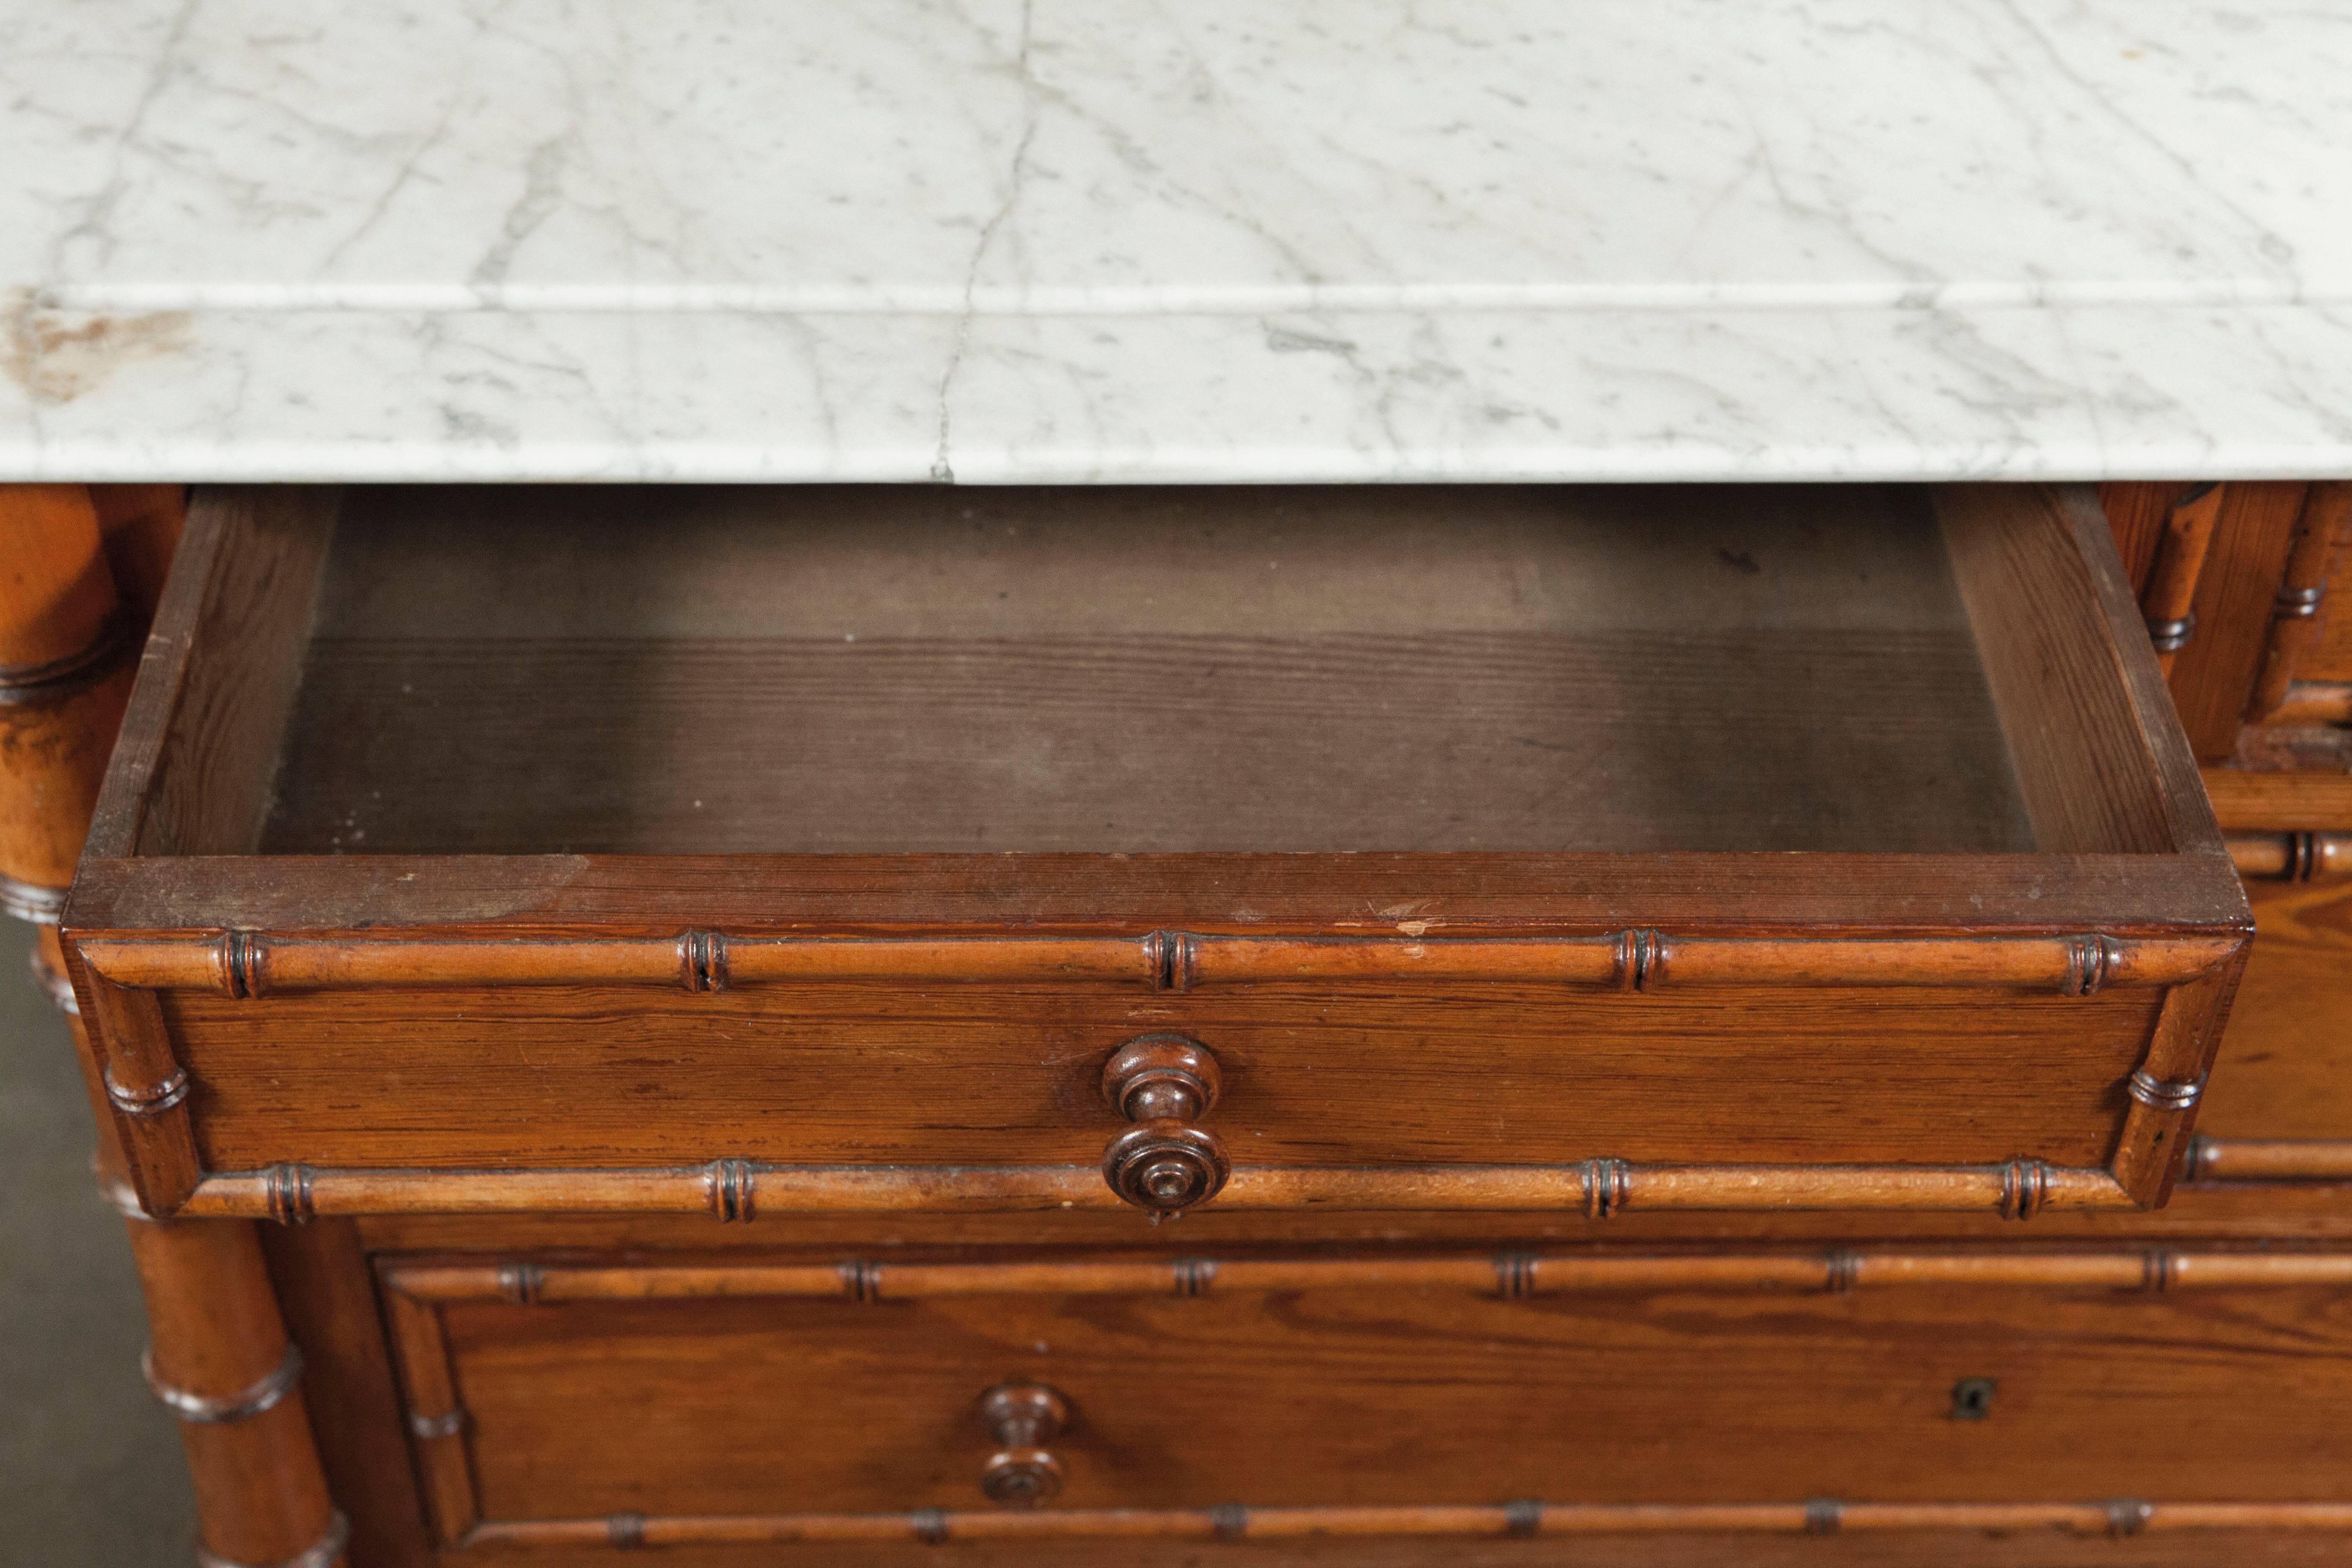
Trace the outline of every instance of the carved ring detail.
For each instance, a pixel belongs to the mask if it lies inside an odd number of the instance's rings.
[[[338,1509],[332,1512],[326,1533],[318,1542],[278,1563],[262,1565],[244,1564],[214,1552],[199,1542],[194,1551],[198,1568],[331,1568],[341,1559],[349,1542],[350,1524],[346,1516]]]
[[[190,1083],[184,1069],[176,1068],[161,1082],[139,1090],[126,1089],[117,1083],[109,1066],[100,1075],[109,1102],[124,1114],[140,1117],[150,1117],[161,1114],[181,1104],[190,1093]]]
[[[467,1420],[467,1412],[461,1407],[454,1408],[438,1415],[427,1416],[412,1411],[408,1416],[408,1425],[413,1435],[421,1439],[439,1439],[456,1436],[463,1430]]]
[[[37,924],[54,926],[59,924],[68,889],[26,882],[0,874],[0,912]]]
[[[299,1346],[289,1342],[278,1366],[247,1388],[228,1396],[206,1396],[175,1387],[161,1379],[154,1367],[152,1348],[142,1354],[142,1371],[153,1394],[182,1421],[194,1424],[228,1424],[254,1417],[276,1406],[298,1385],[305,1365]]]
[[[2152,1109],[2169,1110],[2183,1110],[2195,1106],[2201,1096],[2204,1080],[2184,1081],[2159,1080],[2142,1069],[2133,1071],[2128,1081],[2128,1091],[2132,1099]]]
[[[119,608],[107,618],[91,642],[79,651],[44,664],[26,666],[0,666],[0,706],[56,703],[90,687],[112,672],[121,657],[132,649],[136,626],[128,608]]]

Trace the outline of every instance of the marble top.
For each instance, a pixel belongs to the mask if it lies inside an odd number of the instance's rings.
[[[2305,477],[2352,475],[2352,5],[2177,0],[0,0],[0,479],[1196,480]]]

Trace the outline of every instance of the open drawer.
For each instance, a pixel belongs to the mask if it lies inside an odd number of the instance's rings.
[[[2088,492],[1990,485],[1958,489],[549,489],[208,492],[196,501],[65,921],[142,1201],[194,1214],[709,1208],[715,1215],[971,1206],[1549,1208],[1852,1206],[2035,1209],[2161,1203],[2177,1170],[2251,922]]]

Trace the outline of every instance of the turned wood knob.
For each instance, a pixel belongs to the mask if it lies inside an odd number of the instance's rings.
[[[1218,1138],[1191,1122],[1214,1106],[1222,1083],[1215,1056],[1197,1042],[1176,1035],[1150,1035],[1126,1042],[1108,1060],[1103,1073],[1104,1094],[1115,1110],[1137,1123],[1116,1137],[1106,1150],[1101,1167],[1108,1185],[1124,1200],[1159,1217],[1176,1215],[1216,1194],[1230,1175],[1230,1163]]]
[[[1067,1403],[1055,1390],[1040,1384],[1006,1384],[992,1388],[982,1396],[981,1414],[999,1448],[984,1466],[981,1485],[985,1496],[1000,1505],[1024,1509],[1050,1500],[1061,1490],[1064,1470],[1055,1457],[1041,1446],[1062,1431],[1067,1417]]]

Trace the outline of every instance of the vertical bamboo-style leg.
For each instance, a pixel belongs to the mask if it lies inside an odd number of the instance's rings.
[[[107,495],[104,508],[82,486],[0,486],[0,906],[42,925],[33,968],[68,1013],[74,1014],[56,927],[131,681],[137,637],[177,528],[176,491],[146,488]],[[300,1354],[289,1342],[256,1234],[248,1222],[152,1222],[131,1202],[115,1120],[102,1089],[81,1017],[71,1026],[97,1121],[99,1179],[123,1210],[151,1319],[148,1381],[180,1421],[194,1483],[202,1535],[195,1555],[204,1568],[335,1568],[344,1561],[345,1523],[329,1500],[300,1387]],[[118,595],[109,550],[139,579]]]
[[[149,1307],[152,1342],[144,1369],[152,1388],[178,1418],[192,1472],[202,1533],[196,1558],[203,1568],[333,1568],[343,1562],[348,1525],[329,1500],[301,1390],[302,1359],[288,1335],[251,1222],[152,1221],[131,1216],[127,1229]]]

